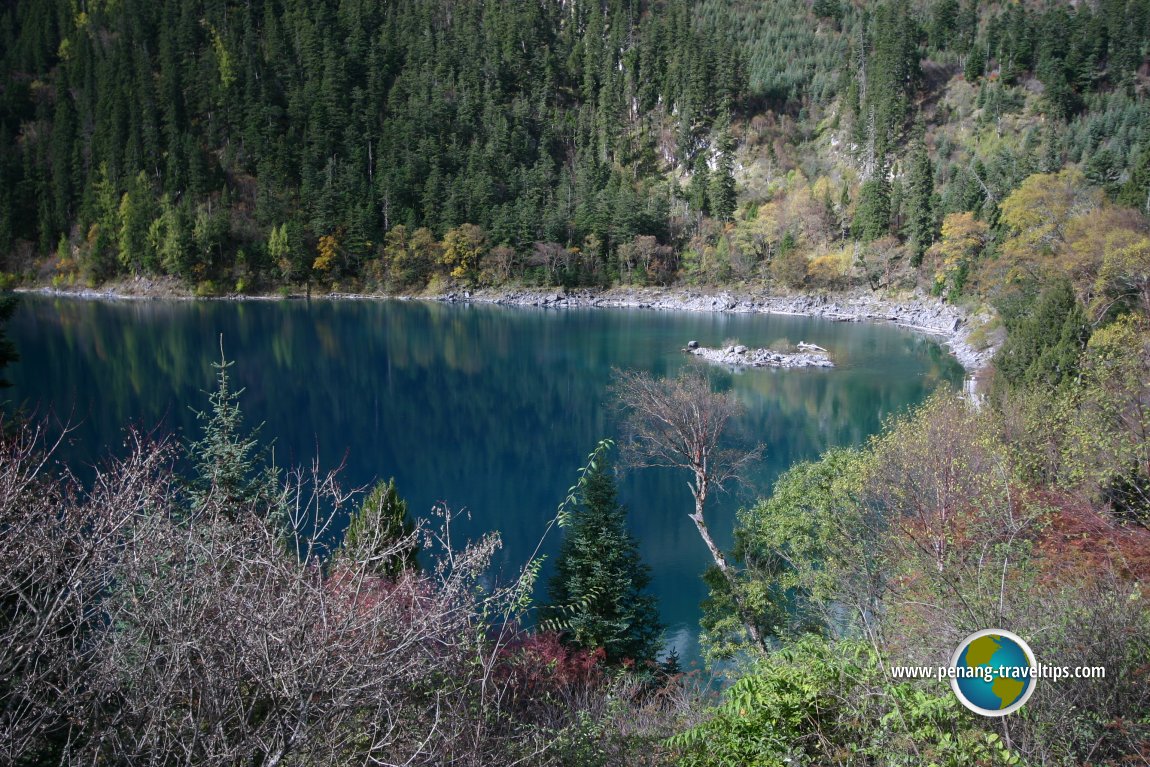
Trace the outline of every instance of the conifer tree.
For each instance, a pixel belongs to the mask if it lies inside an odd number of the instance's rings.
[[[854,235],[865,242],[869,242],[884,236],[889,230],[891,214],[890,185],[884,172],[880,170],[874,177],[863,183],[854,222]]]
[[[730,135],[728,127],[729,119],[724,117],[717,126],[717,133],[715,141],[716,167],[710,179],[707,195],[712,215],[721,220],[728,221],[733,218],[736,207],[736,188],[734,176],[734,155],[735,143]]]
[[[934,183],[932,166],[921,136],[915,143],[911,152],[908,185],[908,200],[909,212],[907,220],[908,233],[912,244],[912,265],[917,267],[921,264],[926,250],[932,243],[935,237],[934,224],[935,218],[933,208]]]
[[[580,506],[574,513],[562,545],[549,586],[550,603],[543,611],[543,617],[564,625],[566,642],[585,649],[604,648],[608,664],[617,664],[629,659],[641,664],[654,660],[659,647],[660,625],[655,598],[644,592],[650,581],[649,567],[641,561],[637,543],[626,527],[626,509],[619,504],[611,465],[605,456],[600,456],[582,478],[579,489]]]
[[[1128,180],[1119,192],[1118,201],[1122,204],[1140,209],[1145,214],[1150,216],[1150,145],[1139,152]]]
[[[213,364],[217,371],[217,389],[209,395],[210,410],[197,412],[197,418],[204,423],[201,439],[189,444],[188,453],[194,469],[194,477],[188,488],[193,513],[219,513],[236,520],[246,511],[265,511],[277,506],[278,486],[278,471],[265,460],[265,453],[257,438],[259,427],[249,432],[244,429],[242,412],[238,403],[243,390],[232,391],[229,370],[235,364],[224,357],[221,341],[221,361]]]
[[[1009,335],[994,359],[995,370],[994,389],[997,394],[1009,388],[1055,389],[1077,376],[1080,355],[1090,337],[1090,326],[1068,280],[1063,279],[1046,288],[1036,297],[999,307]]]
[[[692,175],[687,187],[687,202],[696,216],[704,215],[710,212],[708,194],[710,183],[706,152],[700,152],[696,158],[692,170]]]
[[[364,564],[377,574],[393,580],[406,572],[418,569],[418,546],[413,537],[415,526],[409,516],[407,502],[399,495],[394,478],[386,482],[377,483],[358,511],[352,515],[338,555]]]
[[[7,336],[5,327],[15,311],[17,304],[17,297],[9,295],[0,299],[0,374],[8,364],[19,361],[19,355],[13,343]],[[12,384],[0,376],[0,388],[7,388]]]

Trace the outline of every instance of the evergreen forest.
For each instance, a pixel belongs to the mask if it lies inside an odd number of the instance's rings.
[[[1012,268],[1002,245],[1014,226],[1007,203],[1029,178],[1038,194],[1058,177],[1089,205],[1147,213],[1150,196],[1150,115],[1146,101],[1150,5],[1144,0],[1110,0],[1084,5],[891,0],[876,3],[610,0],[529,3],[489,2],[271,0],[261,3],[25,0],[7,5],[0,18],[0,254],[6,281],[71,287],[166,275],[203,295],[300,289],[440,293],[454,286],[766,283],[782,288],[921,287],[956,298],[975,292],[986,272]]]

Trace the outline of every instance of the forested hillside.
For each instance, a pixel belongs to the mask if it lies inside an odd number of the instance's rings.
[[[392,277],[394,288],[424,282],[439,265],[459,278],[507,279],[516,255],[529,255],[535,243],[588,244],[597,259],[640,234],[670,241],[672,191],[664,171],[702,156],[743,98],[743,77],[736,49],[699,27],[686,0],[658,3],[657,14],[635,2],[518,3],[364,2],[96,2],[80,7],[61,0],[37,0],[8,7],[0,28],[3,68],[0,252],[16,255],[19,268],[56,253],[55,272],[96,282],[123,273],[170,273],[186,279],[305,281],[313,270],[325,279]],[[561,247],[546,269],[575,272]],[[580,263],[589,274],[601,264]]]
[[[1098,206],[1150,207],[1150,108],[1146,104],[1150,1],[1109,0],[1090,6],[892,0],[855,4],[829,0],[764,3],[695,0],[514,3],[273,0],[261,3],[26,0],[9,6],[0,19],[3,77],[0,105],[0,245],[8,274],[36,281],[95,284],[121,275],[173,275],[206,293],[254,290],[287,283],[396,291],[449,285],[574,284],[765,281],[790,287],[921,286],[956,297],[970,291],[1015,224],[1001,220],[1006,200],[1031,175],[1073,169],[1060,178]]]

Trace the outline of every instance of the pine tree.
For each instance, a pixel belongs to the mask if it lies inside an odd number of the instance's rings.
[[[565,641],[585,649],[604,648],[608,664],[617,664],[627,659],[643,664],[654,660],[659,647],[661,629],[655,599],[644,592],[650,580],[649,567],[641,561],[637,543],[627,529],[625,508],[619,504],[611,466],[604,455],[590,467],[580,483],[580,507],[575,511],[555,565],[555,572],[549,583],[550,604],[543,610],[543,617],[565,625]]]
[[[872,41],[866,65],[865,101],[862,105],[862,114],[867,115],[868,139],[875,166],[881,166],[904,132],[911,105],[921,80],[920,57],[918,46],[920,30],[907,0],[890,0],[877,6],[872,24]]]
[[[994,361],[996,372],[994,391],[999,394],[1007,388],[1054,389],[1073,379],[1077,374],[1080,356],[1090,337],[1090,326],[1068,280],[1062,279],[1044,289],[1036,298],[1000,307],[1008,333],[1007,339],[996,355]]]
[[[986,61],[985,53],[981,41],[976,40],[975,43],[965,57],[963,75],[968,82],[973,83],[983,76],[985,71]]]
[[[145,173],[141,171],[129,184],[128,189],[122,196],[118,211],[119,225],[116,241],[120,264],[132,273],[153,272],[159,265],[156,261],[154,248],[150,246],[147,235],[154,217],[153,202]]]
[[[874,177],[863,183],[854,221],[854,235],[866,243],[882,237],[889,231],[891,215],[890,185],[884,172],[880,170]]]
[[[265,514],[277,505],[278,489],[278,471],[265,460],[265,453],[257,438],[259,427],[249,432],[244,430],[242,413],[238,401],[244,390],[232,391],[229,370],[234,363],[224,357],[221,341],[221,361],[213,364],[217,371],[217,388],[209,396],[210,412],[198,411],[196,417],[204,423],[202,437],[188,446],[188,455],[193,465],[194,476],[188,488],[193,513],[219,513],[231,519],[238,519],[246,512]]]
[[[908,199],[909,211],[907,226],[912,246],[911,264],[918,267],[922,262],[925,251],[933,243],[935,235],[934,226],[935,217],[932,207],[932,200],[934,193],[933,169],[923,141],[920,137],[915,143],[911,152],[908,185]]]
[[[823,18],[828,18],[837,21],[842,18],[843,10],[839,0],[814,0],[812,7],[812,12],[817,16]]]
[[[7,338],[5,326],[14,313],[17,305],[17,297],[9,295],[0,299],[0,373],[9,364],[19,360],[19,355],[13,343]],[[0,376],[0,388],[7,388],[12,384]]]
[[[372,571],[393,581],[405,572],[417,570],[418,543],[412,538],[416,527],[409,517],[407,502],[399,495],[394,478],[386,482],[377,483],[358,511],[352,515],[337,557],[364,564]]]
[[[1127,181],[1120,191],[1118,197],[1118,202],[1142,210],[1144,214],[1150,215],[1150,145],[1139,151],[1132,171]]]
[[[709,183],[708,198],[712,215],[721,220],[728,221],[733,218],[737,205],[734,172],[734,157],[735,143],[728,130],[729,118],[725,117],[717,122],[715,143],[716,167]]]
[[[686,191],[688,203],[693,213],[697,216],[705,215],[710,212],[708,193],[710,183],[706,152],[700,152],[695,159],[690,180]]]

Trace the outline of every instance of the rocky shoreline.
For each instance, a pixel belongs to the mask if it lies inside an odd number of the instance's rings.
[[[976,374],[988,365],[996,349],[997,341],[982,349],[971,342],[971,333],[982,323],[990,320],[988,315],[972,316],[962,309],[922,295],[888,298],[864,291],[823,294],[776,295],[765,291],[745,290],[721,290],[712,292],[687,288],[631,288],[551,290],[505,288],[452,291],[441,295],[421,296],[390,296],[382,294],[314,293],[314,298],[427,300],[554,308],[596,307],[609,308],[637,308],[672,311],[752,313],[808,316],[848,322],[872,321],[889,322],[924,333],[938,336],[968,372]],[[21,288],[25,292],[104,300],[129,299],[166,299],[217,300],[221,299],[197,299],[168,281],[138,279],[104,289],[65,290],[50,288]],[[252,296],[230,296],[238,300],[283,298],[278,295]]]
[[[988,315],[971,316],[964,310],[936,299],[922,296],[889,299],[867,292],[847,292],[835,294],[772,295],[768,293],[721,291],[712,293],[687,289],[651,289],[614,288],[605,290],[486,290],[451,292],[434,299],[447,302],[471,302],[555,308],[591,307],[614,308],[637,308],[673,311],[755,313],[820,317],[834,321],[855,322],[867,321],[890,322],[919,332],[937,336],[969,373],[976,373],[988,365],[996,350],[996,343],[982,349],[971,343],[971,335],[980,323],[991,320]]]

